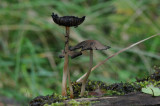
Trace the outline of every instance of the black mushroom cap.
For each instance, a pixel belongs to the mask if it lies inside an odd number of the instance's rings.
[[[102,44],[98,41],[94,40],[86,40],[81,42],[75,46],[68,48],[72,51],[78,49],[82,48],[81,49],[81,51],[88,50],[106,50],[112,47],[108,46],[106,46]]]
[[[82,23],[85,19],[85,16],[84,16],[81,18],[80,18],[73,16],[66,16],[60,17],[56,14],[52,13],[52,15],[51,15],[53,19],[53,21],[57,24],[61,26],[72,27],[72,26],[76,27]]]

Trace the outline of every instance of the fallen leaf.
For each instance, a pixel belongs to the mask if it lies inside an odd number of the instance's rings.
[[[157,87],[152,86],[154,85],[149,85],[145,88],[142,88],[142,92],[148,94],[150,94],[154,96],[160,96],[160,89]]]

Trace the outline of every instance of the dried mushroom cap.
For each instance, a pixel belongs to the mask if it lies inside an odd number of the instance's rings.
[[[80,42],[80,43],[73,47],[70,47],[70,51],[71,49],[72,51],[78,49],[80,49],[80,47],[82,51],[87,50],[105,50],[111,48],[108,46],[106,46],[95,40],[87,40]]]
[[[84,16],[81,18],[80,18],[73,16],[66,16],[60,17],[56,14],[52,13],[52,15],[51,15],[53,19],[53,21],[57,24],[61,26],[72,27],[73,26],[77,27],[79,25],[85,20],[85,16]]]

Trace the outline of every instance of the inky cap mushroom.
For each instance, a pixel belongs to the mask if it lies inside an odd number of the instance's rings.
[[[110,48],[110,46],[106,46],[102,44],[98,41],[94,40],[87,40],[80,42],[80,43],[73,47],[70,47],[71,52],[72,51],[78,49],[82,48],[81,49],[81,51],[88,50],[105,50]]]
[[[68,48],[72,51],[73,51],[77,49],[80,49],[81,47],[81,51],[88,50],[90,50],[90,66],[88,71],[85,77],[82,82],[81,93],[80,95],[83,96],[85,91],[85,87],[86,83],[91,71],[93,62],[93,50],[105,50],[111,48],[108,46],[106,46],[95,40],[85,40],[87,41],[83,41],[76,45],[76,46]]]
[[[65,55],[60,55],[63,57],[64,56],[65,59],[64,60],[63,76],[62,83],[62,96],[67,96],[67,76],[68,74],[69,83],[70,93],[70,97],[72,98],[74,97],[73,92],[72,84],[71,84],[69,72],[69,67],[68,63],[69,63],[68,57],[70,54],[72,58],[77,57],[77,56],[82,54],[81,52],[77,53],[70,53],[68,46],[69,48],[69,29],[71,28],[68,28],[73,26],[76,27],[82,23],[85,19],[85,16],[84,16],[81,18],[80,18],[73,16],[66,16],[60,17],[56,14],[52,13],[52,15],[51,15],[54,22],[59,25],[67,27],[66,28],[65,42],[65,46],[64,51],[66,52],[62,53]]]
[[[53,21],[57,24],[61,26],[72,27],[73,26],[77,27],[79,25],[85,20],[85,16],[84,16],[81,18],[80,18],[73,16],[66,16],[60,17],[56,14],[52,13],[52,15],[51,15],[53,19]]]

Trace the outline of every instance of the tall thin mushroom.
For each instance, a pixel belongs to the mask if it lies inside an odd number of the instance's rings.
[[[83,96],[85,91],[85,87],[86,83],[91,71],[93,63],[93,50],[105,50],[111,48],[108,46],[106,46],[95,40],[87,40],[80,42],[80,43],[73,47],[70,47],[70,50],[73,51],[77,49],[80,49],[81,47],[81,51],[88,50],[90,50],[90,64],[89,69],[86,76],[85,77],[82,81],[81,94],[79,95]]]
[[[68,50],[69,52],[69,28],[73,26],[76,27],[82,23],[85,19],[85,16],[84,16],[81,18],[80,18],[73,16],[66,16],[60,17],[56,14],[52,13],[52,15],[51,15],[53,19],[53,21],[57,24],[61,26],[65,26],[66,28],[65,42],[65,46],[64,53],[65,53],[64,58],[65,58],[63,72],[62,87],[62,96],[67,96],[67,90],[66,92],[67,88],[67,74],[69,78],[70,97],[73,98],[73,90],[72,85],[70,79],[69,69],[68,65],[69,61],[68,58],[69,54]]]

